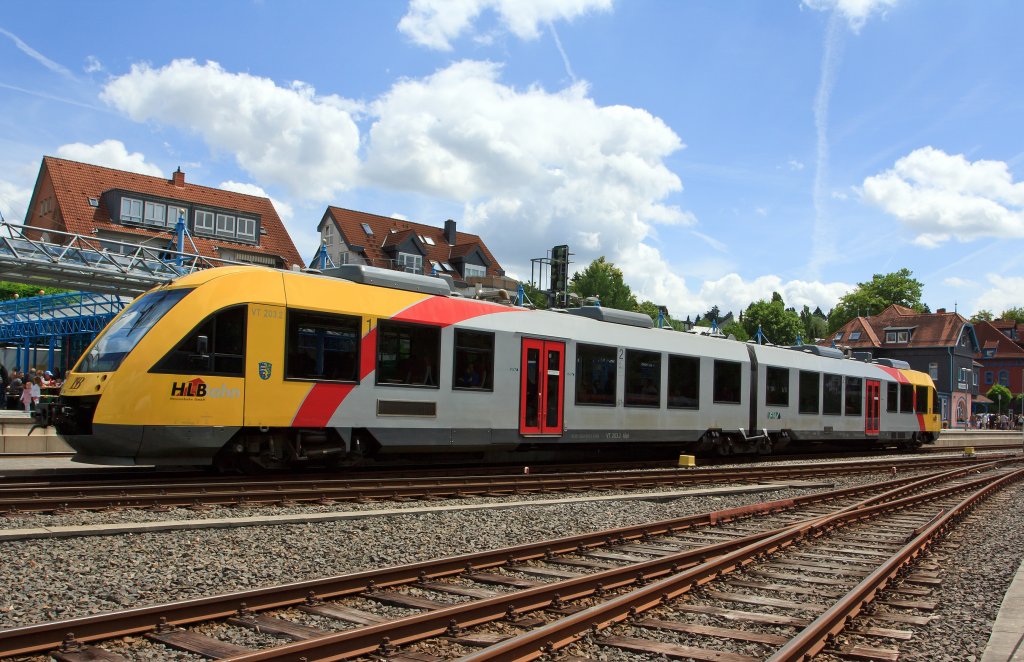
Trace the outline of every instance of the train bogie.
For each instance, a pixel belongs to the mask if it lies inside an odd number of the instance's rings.
[[[769,452],[792,440],[915,444],[929,440],[939,427],[932,406],[934,387],[926,374],[876,364],[652,328],[644,317],[615,311],[531,311],[513,306],[432,294],[438,280],[396,282],[367,268],[356,272],[356,280],[383,281],[388,287],[335,278],[252,267],[228,267],[193,274],[141,297],[103,332],[66,380],[59,404],[47,412],[82,460],[110,463],[209,464],[243,468],[306,465],[340,465],[398,457],[485,457],[572,452],[594,455],[609,449],[701,450],[712,452]]]

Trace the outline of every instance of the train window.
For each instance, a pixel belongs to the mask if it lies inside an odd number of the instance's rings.
[[[335,315],[305,311],[289,310],[287,320],[285,378],[351,382],[358,381],[359,354],[361,334],[361,317]]]
[[[818,414],[820,405],[820,373],[808,371],[800,371],[799,378],[799,392],[798,397],[799,413],[804,414]]]
[[[411,385],[437,388],[437,380],[440,352],[440,327],[381,320],[378,325],[377,368],[377,384],[388,385]]]
[[[713,385],[713,400],[717,403],[739,404],[741,400],[741,364],[737,362],[716,360],[714,364]]]
[[[669,356],[668,367],[668,408],[675,408],[698,409],[699,403],[700,361],[698,357],[675,356]]]
[[[842,415],[843,385],[842,376],[833,374],[825,374],[823,384],[823,415]]]
[[[633,350],[626,350],[626,365],[625,406],[660,407],[661,403],[660,393],[661,375],[661,354],[656,352]]]
[[[494,333],[488,333],[456,329],[454,338],[455,342],[453,388],[458,389],[485,390],[489,391],[493,390],[494,339]]]
[[[617,378],[616,353],[616,348],[612,347],[577,344],[576,399],[577,404],[614,406],[615,402]]]
[[[766,372],[766,405],[772,406],[789,407],[789,370],[784,368],[772,367],[767,367]]]
[[[851,377],[847,376],[846,383],[845,412],[847,416],[860,416],[862,412],[863,392],[862,379],[858,377]]]
[[[928,388],[925,386],[916,386],[916,403],[915,408],[917,413],[927,413],[928,403]]]
[[[204,374],[243,377],[245,367],[245,335],[247,315],[247,307],[243,305],[224,309],[206,318],[196,327],[168,354],[154,368],[153,372],[184,374]],[[206,338],[206,351],[202,347],[201,336]]]
[[[914,413],[914,387],[910,384],[900,384],[900,413]]]
[[[75,369],[78,372],[107,372],[117,370],[124,359],[158,321],[177,303],[192,290],[188,289],[158,290],[147,294],[135,301],[102,331],[91,350],[84,355]]]
[[[887,382],[887,412],[894,413],[898,411],[899,391],[899,385],[895,382]]]

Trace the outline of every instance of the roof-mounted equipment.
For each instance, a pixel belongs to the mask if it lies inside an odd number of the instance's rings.
[[[451,296],[452,290],[447,280],[435,277],[355,264],[346,264],[332,268],[324,269],[323,274],[357,283],[434,295]]]
[[[788,347],[792,350],[829,358],[843,359],[845,356],[843,352],[837,348],[827,347],[816,345],[799,345]]]
[[[653,321],[649,315],[643,313],[619,310],[610,308],[595,306],[585,306],[585,307],[565,309],[566,313],[606,322],[644,328],[653,328]]]

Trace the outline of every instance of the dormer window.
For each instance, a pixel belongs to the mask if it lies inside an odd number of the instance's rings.
[[[904,344],[909,342],[911,334],[909,329],[904,329],[902,330],[890,330],[886,331],[886,343],[891,343]]]
[[[850,341],[855,341],[860,339],[861,333],[862,332],[856,331],[855,332],[851,332],[849,338]]]
[[[486,268],[481,266],[470,264],[463,264],[464,275],[463,273],[464,278],[477,277],[486,277]]]
[[[225,214],[216,214],[216,234],[222,236],[233,237],[235,233],[236,216]]]
[[[237,236],[241,239],[254,240],[256,231],[256,223],[254,219],[238,217],[237,222]]]
[[[213,212],[202,210],[196,210],[194,215],[195,219],[194,224],[195,232],[198,234],[214,234],[215,230],[215,220]]]
[[[158,203],[146,201],[144,204],[144,224],[162,227],[166,227],[167,223],[166,213],[167,211],[166,205]]]
[[[836,333],[834,337],[834,341],[838,342],[842,340],[844,335],[843,331],[838,333]]]
[[[407,272],[420,274],[423,270],[423,257],[419,255],[399,252],[397,256],[397,263]]]
[[[120,221],[130,223],[142,223],[143,205],[141,200],[126,197],[121,199],[121,206]]]

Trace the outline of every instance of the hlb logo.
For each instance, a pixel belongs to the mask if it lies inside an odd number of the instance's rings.
[[[171,398],[204,398],[207,394],[207,387],[204,381],[199,377],[187,382],[173,382],[171,390]]]
[[[173,382],[170,395],[172,400],[201,400],[208,397],[212,399],[234,399],[240,397],[240,390],[224,385],[217,387],[209,387],[200,377],[184,382]]]

